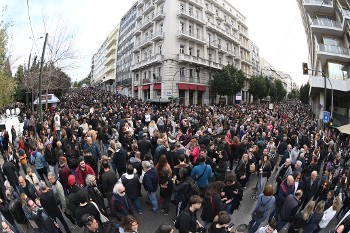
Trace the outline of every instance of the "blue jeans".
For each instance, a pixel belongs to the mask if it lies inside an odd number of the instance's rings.
[[[142,213],[142,209],[140,199],[139,197],[135,198],[130,198],[131,202],[133,202],[134,205],[138,213]]]
[[[158,203],[157,198],[155,192],[148,192],[148,197],[152,205],[152,210],[154,211],[158,211]]]
[[[252,219],[249,223],[249,233],[255,233],[257,231],[263,221],[264,222],[266,220],[266,216],[265,216],[260,219]]]

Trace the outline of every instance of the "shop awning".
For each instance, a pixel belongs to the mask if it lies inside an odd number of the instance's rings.
[[[161,83],[155,83],[153,86],[153,90],[161,90]]]
[[[149,85],[143,85],[142,88],[143,92],[145,90],[149,90]]]
[[[195,84],[189,84],[189,90],[197,90],[197,85]]]
[[[137,91],[138,90],[138,86],[134,86],[134,91]]]
[[[206,90],[206,86],[204,85],[197,85],[197,87],[198,91],[202,91],[205,92]]]
[[[178,86],[179,90],[189,90],[189,85],[185,83],[179,83]]]

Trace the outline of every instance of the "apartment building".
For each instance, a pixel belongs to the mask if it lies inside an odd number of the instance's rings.
[[[261,70],[260,69],[260,58],[259,49],[258,45],[254,44],[251,40],[250,42],[251,54],[252,70],[252,74],[253,76],[257,76],[260,75]]]
[[[103,81],[105,89],[108,91],[115,92],[116,90],[116,86],[115,82],[116,78],[116,69],[117,49],[119,33],[119,25],[117,25],[109,35],[107,40],[105,56],[105,64],[104,62],[105,70],[105,76]]]
[[[341,124],[350,123],[350,81],[349,76],[350,48],[350,23],[350,10],[349,1],[341,0],[297,0],[304,25],[307,38],[309,53],[309,69],[310,98],[313,112],[320,118],[320,123],[323,116],[323,111],[330,111],[333,119]]]
[[[196,104],[207,104],[217,102],[218,98],[216,92],[209,85],[213,74],[216,70],[221,69],[224,65],[231,64],[244,71],[248,78],[252,75],[251,47],[248,35],[248,28],[245,22],[245,17],[226,0],[141,0],[137,2],[135,19],[136,27],[133,36],[134,45],[132,51],[133,59],[131,69],[133,78],[132,83],[132,96],[140,99],[167,102],[170,96],[179,98],[181,104],[189,105]],[[242,100],[246,101],[250,98],[246,86],[242,91]],[[119,30],[122,35],[122,23]],[[119,46],[118,48],[118,61],[119,59]],[[119,44],[122,41],[119,36]]]
[[[133,36],[134,38],[134,32],[136,24],[136,19],[137,7],[138,3],[135,3],[122,18],[119,24],[119,33],[117,50],[116,71],[116,86],[117,92],[124,95],[131,96],[132,94],[132,74],[131,69],[133,53],[134,43]]]
[[[91,86],[95,87],[99,87],[103,86],[103,82],[105,78],[105,64],[106,56],[105,58],[108,39],[109,38],[106,38],[96,53],[93,55],[92,60],[92,67],[91,74],[92,72],[91,82]]]

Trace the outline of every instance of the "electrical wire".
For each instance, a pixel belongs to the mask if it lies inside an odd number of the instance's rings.
[[[38,48],[35,37],[34,36],[34,32],[32,27],[32,23],[30,15],[30,13],[29,0],[26,1],[27,5],[27,11],[29,22],[32,35],[32,36],[31,40],[32,39],[37,51],[39,51]]]

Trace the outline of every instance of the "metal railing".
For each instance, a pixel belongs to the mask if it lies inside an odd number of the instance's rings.
[[[328,27],[341,28],[341,23],[339,22],[333,21],[335,20],[325,19],[314,19],[312,22],[313,25],[322,26]]]
[[[338,54],[343,55],[350,56],[350,50],[347,48],[338,46],[323,44],[319,44],[318,47],[319,51],[325,52]]]

